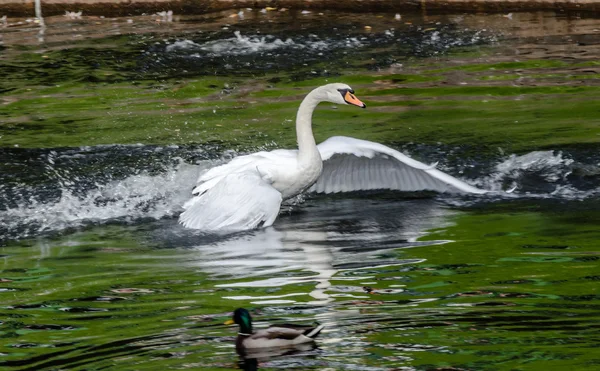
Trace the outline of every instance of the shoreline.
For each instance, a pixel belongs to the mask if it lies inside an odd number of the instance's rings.
[[[491,13],[529,11],[600,12],[600,0],[367,0],[351,0],[339,1],[311,0],[155,0],[42,0],[42,12],[43,16],[61,15],[68,11],[82,11],[84,15],[125,16],[131,16],[171,10],[178,14],[204,14],[219,11],[243,8],[284,8],[296,10],[333,10],[351,12],[402,12],[418,11],[430,13],[451,13],[455,12],[476,13],[484,12]],[[19,17],[35,16],[35,0],[0,0],[0,16]]]

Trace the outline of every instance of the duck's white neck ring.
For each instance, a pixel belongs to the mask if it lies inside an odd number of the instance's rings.
[[[238,332],[238,335],[245,336],[250,336],[251,334],[244,333],[240,332]]]

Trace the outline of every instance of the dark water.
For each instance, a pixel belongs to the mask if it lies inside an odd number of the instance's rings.
[[[221,143],[81,146],[82,138],[72,138],[77,145],[55,148],[0,148],[0,368],[10,370],[99,370],[228,369],[243,368],[313,370],[592,370],[600,368],[599,205],[600,155],[593,145],[537,148],[517,154],[502,153],[480,156],[470,147],[444,145],[442,136],[438,145],[413,143],[389,144],[475,185],[495,190],[517,187],[511,195],[482,197],[381,192],[326,196],[307,195],[286,204],[273,228],[228,235],[210,235],[181,228],[176,220],[201,170],[265,145],[259,141],[251,148],[231,148]],[[342,15],[334,33],[329,27],[333,17],[301,21],[302,14],[265,21],[257,11],[234,29],[227,14],[167,23],[120,19],[109,22],[49,19],[43,42],[53,62],[11,67],[10,57],[20,55],[15,39],[34,51],[40,35],[34,25],[3,29],[4,51],[1,68],[8,74],[1,87],[15,92],[34,76],[41,85],[83,81],[117,83],[140,79],[197,78],[218,75],[246,78],[278,68],[286,71],[281,80],[300,81],[314,75],[373,70],[467,48],[485,46],[502,52],[511,29],[503,16],[442,16],[433,31],[419,15],[405,16],[399,26],[391,15],[367,15],[374,31],[366,34],[357,16]],[[250,309],[257,329],[276,322],[321,323],[326,326],[315,347],[291,349],[240,364],[233,346],[237,330],[222,324],[238,306]],[[588,43],[585,59],[594,55],[597,36],[556,32],[537,39],[536,15],[525,15],[519,35],[528,51],[547,56],[568,45],[562,38]],[[89,47],[89,53],[74,52],[67,44]],[[528,44],[534,38],[546,49],[542,52]],[[593,29],[584,17],[578,26]],[[98,70],[110,70],[110,75],[97,75]],[[3,110],[3,120],[14,116]]]

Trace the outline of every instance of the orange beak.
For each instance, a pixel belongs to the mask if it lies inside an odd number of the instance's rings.
[[[366,105],[361,101],[354,95],[348,91],[347,91],[344,97],[344,99],[346,102],[346,103],[357,106],[361,108],[366,108]]]

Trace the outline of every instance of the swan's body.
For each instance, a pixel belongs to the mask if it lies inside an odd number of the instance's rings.
[[[412,159],[395,150],[377,143],[346,137],[332,137],[317,146],[312,131],[312,113],[319,103],[325,101],[341,104],[351,104],[364,108],[364,104],[353,95],[353,90],[345,84],[330,84],[314,89],[302,102],[297,113],[296,128],[299,150],[284,150],[264,151],[235,158],[228,163],[208,170],[200,176],[197,187],[193,191],[194,197],[183,206],[186,210],[180,217],[180,223],[189,228],[208,230],[242,230],[271,225],[276,218],[282,201],[308,190],[313,192],[328,193],[378,189],[388,189],[406,191],[430,190],[444,192],[486,193],[434,168]]]

